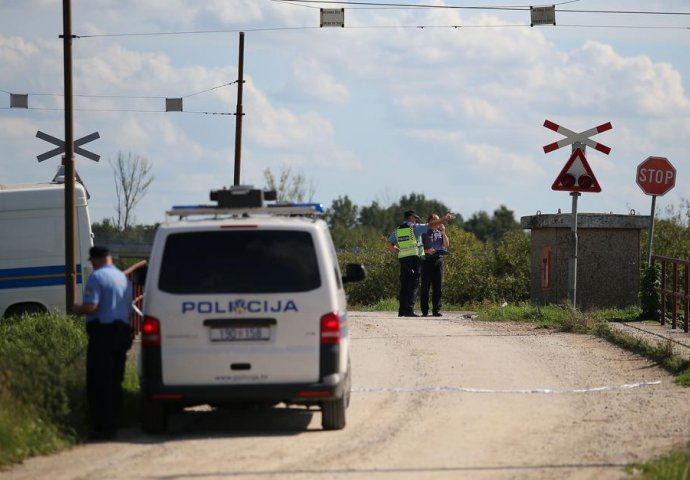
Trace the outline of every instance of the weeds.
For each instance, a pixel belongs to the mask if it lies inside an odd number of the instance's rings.
[[[636,464],[632,465],[626,469],[628,473],[633,474],[635,479],[642,480],[686,480],[690,479],[690,443],[685,447],[677,450],[666,456],[653,460],[644,464]]]
[[[15,463],[27,457],[54,452],[81,441],[88,427],[87,408],[85,390],[85,349],[87,340],[83,322],[75,318],[53,314],[4,319],[0,324],[0,465]],[[127,368],[124,386],[123,424],[130,426],[138,416],[138,381],[133,362],[129,361]]]

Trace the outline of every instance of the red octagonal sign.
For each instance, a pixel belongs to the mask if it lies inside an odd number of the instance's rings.
[[[647,195],[662,196],[675,186],[676,170],[668,160],[667,158],[650,156],[640,164],[637,169],[637,183]]]

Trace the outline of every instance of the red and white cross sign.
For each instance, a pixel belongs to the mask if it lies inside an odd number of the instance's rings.
[[[579,133],[573,131],[547,120],[546,119],[543,126],[559,133],[567,137],[559,141],[543,146],[544,153],[548,153],[562,147],[578,142],[591,147],[605,154],[609,154],[612,149],[607,146],[596,142],[588,137],[607,131],[612,129],[612,124],[609,122]]]

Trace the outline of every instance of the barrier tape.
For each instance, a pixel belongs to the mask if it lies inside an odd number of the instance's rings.
[[[572,394],[591,393],[618,390],[626,390],[656,385],[660,385],[662,381],[651,381],[626,384],[574,389],[488,389],[461,387],[445,386],[430,386],[408,387],[382,388],[373,388],[365,387],[352,389],[352,393],[479,393],[502,394]]]

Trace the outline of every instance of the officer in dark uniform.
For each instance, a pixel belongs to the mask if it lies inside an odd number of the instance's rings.
[[[131,284],[123,272],[113,265],[110,253],[106,247],[95,246],[90,249],[90,260],[94,269],[87,282],[81,305],[75,304],[72,309],[73,313],[78,315],[85,314],[88,338],[86,371],[87,389],[87,397],[90,413],[93,440],[107,440],[115,437],[122,401],[122,383],[124,376],[127,350],[131,347],[132,337],[129,322],[129,314],[132,309],[132,291]]]

